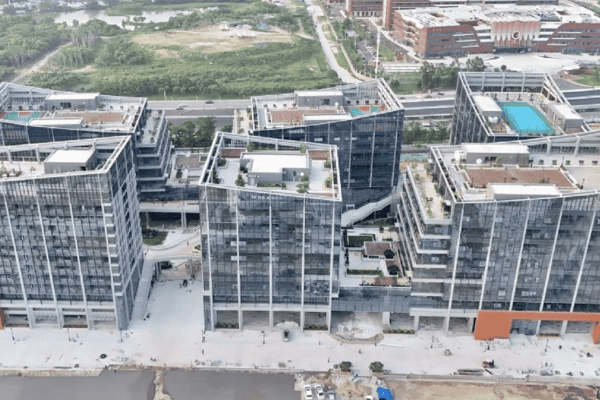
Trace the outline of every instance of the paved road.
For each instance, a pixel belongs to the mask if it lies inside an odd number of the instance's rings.
[[[330,67],[333,70],[337,73],[340,80],[344,83],[357,83],[361,82],[360,80],[355,78],[350,72],[339,66],[331,49],[328,41],[323,32],[322,27],[323,24],[317,20],[317,13],[313,13],[312,17],[316,26],[316,29],[318,37],[324,52],[325,56]],[[311,4],[314,7],[320,7],[316,2]]]
[[[151,108],[169,110],[173,110],[177,108],[181,105],[185,105],[184,109],[218,109],[229,108],[244,109],[250,106],[250,99],[237,99],[235,100],[214,100],[212,104],[208,104],[203,100],[182,100],[160,101],[148,101],[148,106]]]

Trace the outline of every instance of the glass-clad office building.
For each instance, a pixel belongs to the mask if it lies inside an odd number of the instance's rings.
[[[132,143],[130,136],[84,140],[73,143],[62,142],[6,147],[0,147],[2,181],[0,185],[0,228],[3,234],[0,240],[0,308],[8,326],[113,328],[126,329],[130,320],[143,262],[143,255]]]
[[[200,211],[202,227],[202,251],[206,325],[208,330],[222,325],[228,314],[239,327],[250,324],[248,314],[254,319],[263,316],[262,325],[272,325],[283,319],[295,320],[303,328],[307,315],[326,315],[325,321],[329,324],[332,298],[338,294],[340,242],[341,192],[338,185],[337,156],[335,146],[329,146],[219,133],[215,138],[200,183]],[[250,151],[254,145],[265,150],[258,152]]]
[[[172,148],[164,111],[147,109],[147,99],[143,98],[102,95],[98,93],[79,93],[63,92],[20,85],[5,82],[0,85],[0,145],[5,146],[88,139],[126,135],[132,137],[132,146],[137,172],[138,193],[142,199],[162,197],[167,190],[166,185]]]
[[[372,81],[320,90],[310,91],[299,91],[289,94],[253,97],[251,101],[253,130],[251,135],[282,139],[336,145],[338,149],[341,186],[344,198],[344,210],[362,207],[363,205],[380,200],[390,195],[397,184],[399,176],[399,163],[401,152],[404,108],[383,78]]]
[[[459,72],[457,81],[455,107],[452,119],[452,130],[450,143],[454,145],[465,143],[491,143],[518,140],[536,139],[544,136],[551,137],[586,132],[585,121],[571,104],[586,104],[568,99],[551,76],[545,73],[489,72]]]
[[[410,312],[417,328],[419,318],[443,318],[446,332],[463,319],[471,330],[480,310],[548,312],[600,312],[600,188],[596,154],[579,153],[582,148],[598,147],[600,132],[590,132],[578,137],[563,137],[486,145],[468,145],[433,148],[424,171],[408,168],[398,211],[400,230],[402,267],[412,272]],[[528,334],[590,331],[590,323],[578,321],[543,321],[533,319],[513,322],[512,329]]]

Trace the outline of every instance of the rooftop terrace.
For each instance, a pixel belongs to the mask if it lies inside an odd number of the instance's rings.
[[[215,139],[209,153],[205,171],[201,179],[201,183],[211,183],[233,188],[239,188],[299,195],[306,195],[341,199],[341,190],[338,184],[337,159],[337,151],[335,147],[330,146],[262,138],[250,139],[239,135],[220,133]],[[244,142],[249,144],[245,147],[240,147]]]
[[[584,132],[584,119],[575,112],[570,105],[550,100],[540,93],[506,92],[487,92],[483,94],[473,94],[472,99],[478,112],[487,127],[494,135],[509,136],[550,136]]]
[[[345,120],[392,110],[402,107],[386,82],[380,79],[360,84],[341,86],[336,88],[310,91],[298,91],[294,93],[253,97],[251,101],[253,110],[254,126],[259,129],[280,127],[294,125],[308,125],[327,122]]]

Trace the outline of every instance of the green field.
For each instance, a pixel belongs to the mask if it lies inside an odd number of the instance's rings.
[[[54,89],[87,92],[100,92],[107,95],[144,96],[154,99],[213,99],[245,98],[254,95],[272,94],[323,88],[336,85],[339,81],[334,71],[330,70],[318,40],[301,38],[291,32],[298,31],[307,14],[305,8],[299,7],[294,11],[263,2],[225,3],[223,10],[175,17],[164,23],[139,23],[135,33],[112,26],[111,38],[105,38],[108,28],[97,21],[83,25],[70,33],[76,43],[62,49],[41,72],[30,75],[26,84]],[[251,28],[245,32],[253,31],[265,13],[272,15],[267,21],[272,28],[269,32],[257,31],[243,40],[220,30],[217,24],[229,17],[247,21]]]

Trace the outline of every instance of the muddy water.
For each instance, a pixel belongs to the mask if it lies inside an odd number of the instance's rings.
[[[173,400],[296,400],[300,400],[300,392],[294,391],[294,375],[227,372],[197,372],[180,370],[166,372],[164,380],[164,392],[170,395]]]
[[[154,396],[154,385],[153,380],[155,375],[153,371],[123,371],[119,372],[105,371],[98,377],[0,377],[0,398],[4,400],[115,400],[151,400]]]
[[[150,400],[154,397],[155,388],[154,381],[155,373],[151,371],[122,371],[116,372],[106,371],[98,377],[0,377],[0,399],[5,400]],[[296,400],[300,398],[299,392],[294,392],[294,379],[292,375],[226,372],[191,371],[175,370],[164,373],[164,391],[174,400]]]

